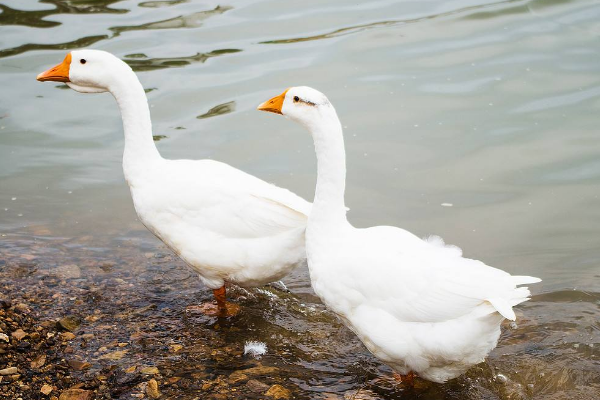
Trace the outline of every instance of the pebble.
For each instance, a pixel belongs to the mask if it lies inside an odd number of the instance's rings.
[[[105,354],[100,357],[100,359],[111,360],[119,360],[123,358],[127,353],[129,351],[125,350],[121,350],[119,351],[115,351],[111,353]]]
[[[0,333],[0,340],[4,341],[8,343],[9,341],[9,337],[4,333]]]
[[[92,392],[87,390],[79,389],[69,389],[60,394],[59,400],[92,400]]]
[[[503,384],[507,382],[508,380],[508,379],[505,375],[501,374],[497,374],[495,377],[496,382]]]
[[[63,265],[56,267],[54,271],[56,275],[64,279],[73,279],[80,278],[81,276],[81,271],[80,267],[76,265],[69,264],[67,265]]]
[[[39,356],[32,361],[31,360],[30,366],[32,369],[36,369],[42,367],[46,362],[46,355],[43,354]]]
[[[0,375],[4,376],[16,374],[18,372],[17,367],[7,367],[9,368],[1,369],[0,371]]]
[[[151,367],[145,367],[141,369],[141,372],[142,374],[151,375],[159,374],[159,370],[157,367],[153,366]]]
[[[236,371],[229,375],[228,382],[230,385],[234,385],[240,382],[244,381],[248,379],[248,376],[241,371]]]
[[[74,340],[73,339],[77,336],[71,332],[65,332],[61,334],[61,338],[66,341]]]
[[[30,311],[27,305],[23,303],[19,303],[14,307],[17,312],[22,313],[27,313]]]
[[[27,333],[21,329],[15,330],[17,331],[12,332],[11,336],[18,340],[20,340],[29,335]]]
[[[81,371],[85,369],[89,369],[91,366],[91,364],[87,362],[78,360],[68,360],[68,363],[71,368],[77,371]]]
[[[268,385],[259,381],[255,379],[251,379],[246,383],[246,387],[251,391],[255,393],[263,393],[269,389]]]
[[[274,384],[276,385],[271,386],[267,392],[266,391],[265,395],[271,397],[276,400],[284,399],[290,399],[291,397],[291,391],[282,386],[278,384]]]
[[[347,392],[344,395],[344,399],[347,400],[377,400],[381,397],[378,396],[373,392],[367,389],[361,389],[359,390],[355,390]]]
[[[61,318],[58,322],[59,326],[68,331],[75,331],[79,327],[81,323],[79,319],[79,318],[72,316],[68,316]]]
[[[147,382],[146,393],[151,399],[156,399],[160,398],[161,394],[160,394],[158,386],[158,382],[154,379],[152,379]]]
[[[52,386],[48,385],[49,384],[44,384],[39,391],[45,395],[47,395],[52,392],[53,389]]]
[[[173,353],[177,353],[179,351],[183,348],[183,346],[178,344],[172,344],[170,347],[170,348]]]

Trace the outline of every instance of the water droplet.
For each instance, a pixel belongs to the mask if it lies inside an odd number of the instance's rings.
[[[441,203],[441,206],[444,207],[451,207],[454,205],[451,203]]]
[[[12,197],[11,200],[13,201],[17,200],[17,197]]]

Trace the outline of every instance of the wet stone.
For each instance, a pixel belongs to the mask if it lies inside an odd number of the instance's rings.
[[[508,379],[505,375],[501,374],[497,374],[495,377],[495,381],[499,383],[504,384],[508,381]]]
[[[170,348],[171,352],[176,353],[180,351],[183,347],[183,346],[178,344],[174,344],[170,346]]]
[[[18,340],[21,340],[27,336],[28,336],[28,333],[27,333],[21,329],[19,329],[11,333],[11,335],[12,337]]]
[[[146,393],[150,399],[156,399],[160,398],[161,394],[160,394],[158,386],[158,382],[154,379],[152,379],[147,382]]]
[[[69,389],[60,394],[59,400],[90,400],[93,398],[92,395],[93,394],[90,390],[78,389]]]
[[[16,367],[9,367],[0,370],[0,375],[4,376],[16,374],[18,371]]]
[[[54,271],[56,275],[63,279],[73,279],[80,278],[81,276],[81,271],[80,267],[76,265],[69,264],[67,265],[63,265],[56,267]]]
[[[48,385],[49,384],[45,384],[41,387],[40,391],[42,394],[47,395],[51,393],[53,389],[52,386]]]
[[[80,319],[74,316],[68,316],[61,318],[58,322],[59,326],[68,331],[74,332],[73,331],[77,330],[81,323]]]
[[[27,305],[23,303],[19,303],[14,307],[16,312],[23,313],[27,313],[30,311]]]
[[[278,384],[274,384],[276,385],[271,386],[267,392],[264,394],[276,400],[285,399],[283,400],[290,399],[292,394],[290,390]]]
[[[39,356],[32,361],[31,360],[30,366],[32,369],[36,369],[42,367],[46,362],[46,355],[43,355],[43,354]]]
[[[91,368],[91,364],[87,362],[78,360],[68,360],[69,365],[73,370],[80,371]]]
[[[121,350],[119,351],[115,351],[111,353],[105,354],[100,357],[100,359],[109,360],[119,360],[123,358],[127,353],[129,351],[125,350]]]
[[[257,393],[263,393],[269,390],[269,385],[266,384],[259,381],[255,379],[251,379],[245,384],[246,388],[252,392]]]
[[[381,398],[377,394],[369,390],[361,389],[357,390],[355,390],[347,392],[344,394],[344,400],[378,400]]]
[[[154,375],[159,374],[159,370],[157,367],[153,366],[149,367],[145,367],[141,369],[141,373],[143,374],[150,375]]]

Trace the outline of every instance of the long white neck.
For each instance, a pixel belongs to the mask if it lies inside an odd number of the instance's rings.
[[[317,157],[318,171],[314,202],[308,224],[315,223],[328,225],[335,225],[346,223],[346,209],[344,201],[346,171],[344,141],[342,127],[335,111],[332,107],[324,111],[323,117],[320,122],[306,124],[313,137]]]
[[[124,129],[125,143],[123,159],[123,168],[125,177],[130,185],[134,185],[136,178],[140,177],[148,168],[151,162],[161,159],[153,139],[150,113],[146,95],[141,84],[133,71],[127,71],[120,76],[115,84],[110,86],[110,91],[116,100],[120,109]]]

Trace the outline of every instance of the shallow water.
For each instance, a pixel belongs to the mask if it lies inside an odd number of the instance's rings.
[[[49,318],[75,312],[88,317],[80,332],[94,332],[97,339],[74,351],[93,365],[88,375],[105,366],[157,365],[162,392],[183,399],[194,399],[211,390],[242,396],[245,382],[228,379],[233,371],[259,365],[278,368],[264,382],[284,384],[298,398],[348,398],[358,389],[360,396],[412,399],[590,399],[600,395],[600,139],[597,135],[600,107],[600,5],[598,1],[487,1],[483,0],[331,2],[247,1],[243,2],[50,0],[44,1],[0,0],[0,272],[5,286],[24,288],[11,294],[43,300],[37,307]],[[228,322],[210,320],[189,310],[210,295],[193,274],[137,221],[121,170],[123,140],[120,115],[109,94],[84,96],[57,84],[36,82],[34,75],[61,61],[67,50],[86,46],[111,51],[130,63],[147,89],[158,148],[166,158],[216,158],[311,199],[314,190],[315,159],[309,135],[290,121],[254,111],[257,104],[293,85],[310,85],[326,93],[336,107],[346,131],[349,219],[357,226],[384,224],[401,226],[423,236],[434,233],[463,248],[466,255],[517,274],[539,276],[545,281],[532,287],[534,299],[518,308],[518,327],[506,327],[497,350],[463,377],[444,385],[422,383],[410,391],[377,380],[391,372],[368,353],[357,339],[323,308],[311,290],[306,270],[298,270],[284,281],[290,292],[275,288],[247,292],[236,290],[244,313]],[[270,351],[259,362],[241,355],[246,339],[266,342]],[[115,361],[105,357],[114,341],[131,343],[127,356]],[[174,342],[185,347],[177,353],[168,351]],[[217,382],[212,388],[202,389],[203,382]]]

